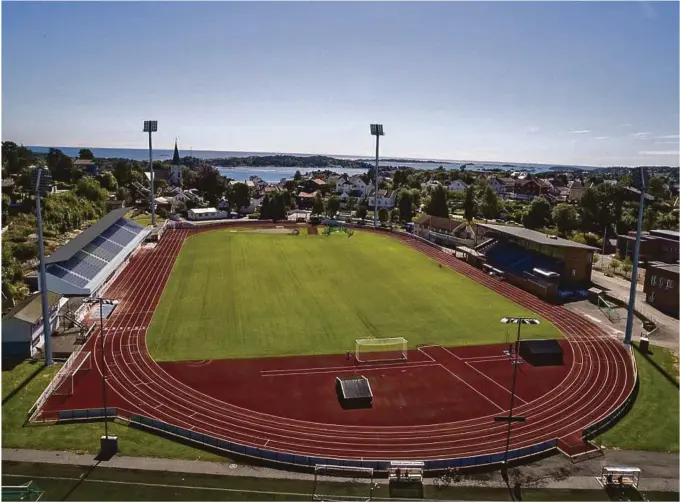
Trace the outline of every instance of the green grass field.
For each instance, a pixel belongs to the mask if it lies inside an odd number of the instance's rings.
[[[528,311],[486,288],[390,238],[359,232],[351,238],[339,233],[330,236],[284,235],[218,230],[189,237],[180,253],[153,319],[146,339],[151,353],[157,361],[172,361],[286,355],[335,354],[354,349],[355,338],[404,336],[412,347],[418,344],[467,345],[503,343],[512,329],[498,321],[505,315],[531,315]],[[553,325],[544,321],[539,327],[525,328],[524,337],[553,338],[562,336]]]
[[[638,351],[635,352],[640,381],[640,390],[633,408],[619,423],[596,439],[597,443],[608,448],[670,452],[679,452],[679,432],[680,426],[678,414],[680,407],[678,388],[678,371],[677,360],[672,352],[657,346],[650,346],[652,354],[646,357]]]

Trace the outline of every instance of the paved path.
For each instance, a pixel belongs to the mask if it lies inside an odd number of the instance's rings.
[[[600,457],[573,464],[562,456],[557,455],[510,471],[511,481],[519,478],[524,487],[534,487],[570,489],[603,489],[597,480],[603,466],[635,466],[643,469],[639,490],[643,491],[679,491],[678,471],[680,466],[678,454],[632,451],[619,451],[613,450]],[[170,459],[116,456],[110,460],[99,463],[100,467],[201,474],[308,480],[314,479],[312,474],[286,471],[227,462],[186,461]],[[61,464],[88,466],[97,463],[93,456],[64,452],[21,449],[2,449],[2,461]],[[482,487],[506,487],[497,470],[483,474],[466,476],[459,485]],[[432,484],[432,479],[426,479],[425,484]]]

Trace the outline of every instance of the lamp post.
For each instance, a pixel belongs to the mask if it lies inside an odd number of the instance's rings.
[[[652,196],[646,196],[645,192],[647,187],[648,177],[648,172],[646,168],[642,167],[633,170],[633,186],[639,190],[639,206],[637,224],[637,233],[634,247],[633,264],[629,297],[626,327],[624,339],[624,344],[629,345],[632,343],[632,334],[634,311],[635,306],[638,271],[639,252],[641,239],[644,204],[645,196],[653,200]]]
[[[384,135],[383,126],[382,124],[370,124],[371,135],[376,136],[376,146],[375,169],[375,182],[374,205],[374,228],[378,229],[377,228],[378,198],[378,180],[379,158],[379,138]]]
[[[39,167],[33,170],[32,179],[35,190],[37,225],[39,248],[39,271],[43,325],[44,345],[46,361],[46,366],[52,366],[53,360],[51,346],[51,335],[50,312],[48,297],[48,292],[46,282],[46,276],[42,222],[41,209],[41,196],[50,192],[52,185],[52,178],[48,169]]]
[[[513,377],[511,391],[511,398],[509,412],[509,416],[498,416],[493,419],[498,422],[507,422],[508,425],[505,452],[504,453],[504,477],[507,478],[507,471],[509,448],[511,437],[512,422],[524,422],[526,418],[518,416],[513,416],[513,412],[515,399],[517,371],[520,363],[518,359],[521,333],[521,325],[525,324],[530,325],[537,325],[541,323],[537,319],[526,317],[503,317],[500,321],[505,324],[517,324],[518,328],[515,346],[515,353],[513,363],[514,367],[513,372]]]
[[[157,131],[157,121],[144,121],[144,127],[143,131],[148,132],[149,136],[149,161],[150,183],[150,193],[151,215],[151,222],[152,226],[155,226],[155,209],[154,186],[154,176],[152,156],[152,133]]]

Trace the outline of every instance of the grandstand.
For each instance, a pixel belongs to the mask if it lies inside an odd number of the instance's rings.
[[[523,282],[522,286],[533,292],[549,297],[567,298],[578,295],[589,287],[592,269],[593,253],[597,250],[593,247],[524,228],[487,224],[477,224],[478,245],[474,249],[484,255],[488,264]]]
[[[110,212],[66,244],[58,249],[46,259],[46,281],[48,290],[64,295],[90,296],[97,292],[144,239],[150,230],[123,217],[131,208],[123,208]]]

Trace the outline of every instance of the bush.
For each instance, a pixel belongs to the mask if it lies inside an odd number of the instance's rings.
[[[317,216],[314,216],[310,217],[309,223],[312,225],[319,225],[321,222],[321,218]]]
[[[296,220],[297,223],[302,223],[306,222],[306,219],[303,217],[297,217]]]
[[[12,246],[12,253],[15,258],[20,262],[25,262],[37,258],[39,254],[39,252],[37,244],[33,242],[26,242],[22,243],[17,243]]]
[[[248,219],[254,219],[252,220],[259,219],[260,219],[260,214],[258,213],[253,213],[249,215],[248,214]]]

